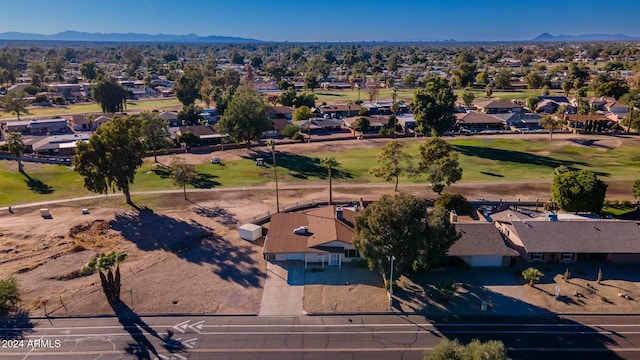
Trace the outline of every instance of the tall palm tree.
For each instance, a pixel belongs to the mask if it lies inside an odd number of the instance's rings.
[[[338,166],[339,164],[335,158],[330,156],[321,159],[321,164],[327,167],[328,171],[329,187],[329,205],[332,205],[333,201],[332,200],[332,168]]]
[[[98,256],[94,257],[83,267],[82,272],[94,271],[98,271],[103,289],[104,294],[105,294],[110,305],[117,305],[120,301],[121,275],[120,277],[119,263],[125,261],[128,256],[128,253],[114,251],[109,254],[102,253]]]
[[[271,138],[270,137],[267,141],[267,146],[271,148],[275,179],[276,197],[276,202],[277,212],[279,213],[280,208],[279,203],[279,196],[278,181],[277,168],[275,152],[275,145],[276,145],[275,141]]]
[[[397,112],[399,108],[399,107],[396,101],[397,99],[397,92],[398,88],[394,86],[392,89],[392,99],[391,110],[393,114],[394,118],[394,122],[392,132],[393,130],[393,137],[395,140],[396,136],[397,116]]]
[[[16,157],[18,164],[19,172],[23,173],[23,165],[21,159],[21,157],[25,150],[25,145],[21,133],[17,132],[11,132],[7,137],[6,143],[8,148],[9,153]]]

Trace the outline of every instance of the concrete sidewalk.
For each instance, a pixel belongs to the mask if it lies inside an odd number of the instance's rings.
[[[295,316],[304,314],[303,305],[304,283],[304,264],[293,262],[273,262],[269,261],[267,264],[267,274],[264,286],[262,301],[259,316]]]

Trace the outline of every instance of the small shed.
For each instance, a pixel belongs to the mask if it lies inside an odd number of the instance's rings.
[[[262,237],[262,226],[250,223],[247,223],[239,227],[239,234],[240,238],[250,241],[254,241]]]

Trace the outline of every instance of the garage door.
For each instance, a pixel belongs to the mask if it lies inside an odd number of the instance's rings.
[[[471,259],[471,266],[474,267],[497,267],[502,266],[502,261],[503,257],[501,256],[473,256]]]

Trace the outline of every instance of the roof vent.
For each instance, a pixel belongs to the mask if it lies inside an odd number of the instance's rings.
[[[293,230],[293,234],[300,235],[304,235],[308,234],[308,226],[299,226]]]

